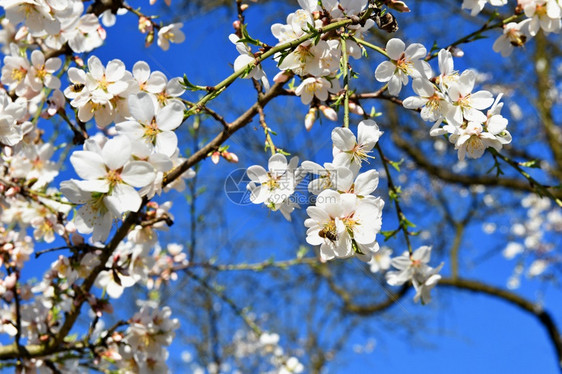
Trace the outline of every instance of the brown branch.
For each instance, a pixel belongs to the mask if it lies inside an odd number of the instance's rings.
[[[536,84],[537,97],[536,100],[536,107],[540,117],[540,121],[543,125],[545,130],[547,143],[553,156],[556,167],[551,172],[562,182],[562,129],[555,124],[552,111],[553,101],[551,95],[552,81],[550,76],[551,66],[550,60],[554,57],[547,53],[547,40],[542,30],[536,36],[535,41],[536,48],[534,56],[534,62],[535,72],[537,77]]]
[[[368,316],[383,311],[392,306],[403,297],[404,297],[410,287],[408,285],[404,285],[397,293],[387,292],[387,298],[380,302],[372,304],[359,304],[354,302],[351,294],[343,288],[339,287],[334,280],[330,270],[326,265],[320,265],[312,269],[326,280],[329,287],[343,302],[344,304],[343,308],[348,312],[362,316]]]
[[[248,124],[259,111],[260,106],[264,106],[275,97],[280,95],[282,91],[281,89],[284,83],[275,83],[267,93],[260,95],[258,101],[237,119],[229,124],[226,128],[211,141],[201,148],[180,165],[168,173],[164,178],[162,185],[165,186],[172,182],[191,167],[205,158],[214,151],[218,149],[220,145],[224,143],[230,136],[240,129]]]

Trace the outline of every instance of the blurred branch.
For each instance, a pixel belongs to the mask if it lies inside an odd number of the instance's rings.
[[[551,64],[551,60],[554,56],[549,55],[547,51],[547,40],[542,30],[535,37],[535,44],[534,65],[536,76],[536,87],[537,95],[535,104],[540,118],[540,122],[543,124],[545,131],[545,137],[553,156],[556,166],[552,171],[558,180],[562,182],[562,131],[560,126],[555,125],[552,110],[553,101],[552,94],[552,82],[550,78]]]

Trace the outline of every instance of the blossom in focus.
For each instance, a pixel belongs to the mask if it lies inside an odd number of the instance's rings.
[[[308,228],[306,242],[312,245],[319,245],[319,256],[322,262],[337,258],[347,258],[356,254],[365,261],[369,261],[374,253],[380,248],[376,242],[376,235],[380,230],[382,222],[381,217],[384,202],[379,199],[375,202],[359,199],[356,195],[347,193],[341,194],[333,190],[325,190],[318,195],[315,205],[306,209],[309,216],[304,225]]]
[[[375,71],[375,78],[381,82],[388,82],[388,90],[389,94],[395,96],[399,94],[403,86],[409,82],[409,77],[416,78],[426,77],[431,70],[427,62],[422,59],[426,56],[427,52],[426,48],[422,44],[416,43],[412,44],[407,47],[403,41],[397,38],[393,38],[388,41],[386,45],[386,51],[391,61],[385,61],[378,65]]]
[[[261,165],[255,165],[248,168],[246,172],[251,181],[248,186],[251,193],[250,199],[255,204],[259,204],[263,203],[269,208],[275,211],[279,209],[283,203],[287,201],[294,192],[296,186],[301,180],[301,172],[297,167],[298,161],[298,157],[293,157],[289,163],[284,155],[277,153],[269,158],[267,172]]]
[[[128,102],[130,115],[134,120],[125,121],[116,124],[116,128],[119,133],[127,136],[134,141],[140,141],[147,145],[150,149],[169,157],[173,155],[177,148],[178,140],[176,135],[173,131],[183,122],[183,112],[184,108],[181,104],[174,102],[160,109],[155,101],[149,94],[141,92],[136,95],[129,96]]]
[[[333,130],[331,136],[334,147],[333,146],[334,165],[339,166],[344,166],[349,168],[355,173],[359,172],[362,162],[368,158],[368,154],[373,148],[378,141],[382,133],[374,120],[364,120],[359,123],[358,128],[358,136],[356,138],[352,131],[347,128],[337,128]]]

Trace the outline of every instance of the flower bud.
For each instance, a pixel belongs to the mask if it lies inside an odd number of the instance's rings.
[[[227,161],[233,163],[237,163],[239,160],[236,154],[231,152],[225,151],[223,151],[221,155]]]
[[[337,121],[338,118],[337,113],[334,109],[326,105],[322,104],[319,107],[319,108],[324,116],[328,119],[332,121]]]
[[[285,71],[282,71],[280,72],[274,76],[273,81],[277,83],[283,83],[289,80],[290,76],[290,74]]]
[[[83,59],[79,58],[81,57],[75,56],[74,57],[74,61],[78,67],[84,67],[84,63]]]
[[[364,115],[364,111],[362,107],[356,103],[351,101],[350,101],[348,106],[350,111],[353,113],[361,116]]]
[[[214,164],[218,164],[218,163],[220,159],[220,154],[218,151],[214,151],[211,156],[211,160]]]
[[[317,115],[317,108],[315,107],[311,107],[305,117],[305,127],[307,131],[310,131],[316,119]]]
[[[249,5],[247,4],[242,4],[240,7],[240,9],[242,12],[248,9]]]
[[[105,40],[107,35],[106,31],[103,27],[99,26],[97,29],[97,32],[101,39],[104,40]]]
[[[148,47],[153,43],[154,39],[154,32],[152,29],[147,35],[145,39],[145,47]]]
[[[240,29],[241,24],[239,20],[237,20],[233,22],[232,25],[235,31],[241,30]]]
[[[29,32],[28,28],[25,26],[21,26],[23,27],[19,28],[14,37],[14,41],[20,41],[24,39],[28,36]]]
[[[453,57],[457,57],[457,58],[465,56],[464,55],[464,51],[461,49],[457,47],[452,47],[450,50],[451,53]]]
[[[410,12],[410,10],[406,4],[402,1],[396,0],[386,0],[385,3],[386,6],[392,9],[396,10],[400,12]]]

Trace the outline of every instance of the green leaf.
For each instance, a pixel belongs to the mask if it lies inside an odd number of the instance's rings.
[[[242,36],[243,37],[237,41],[239,42],[252,44],[257,46],[261,46],[264,44],[263,43],[256,39],[252,38],[249,34],[247,30],[247,26],[246,24],[242,24],[240,28]]]
[[[389,163],[393,168],[399,172],[400,172],[400,166],[404,161],[404,159],[399,160],[401,161],[389,161]]]
[[[520,162],[519,165],[523,167],[534,168],[540,168],[540,161],[535,159],[536,160],[532,160],[524,162]]]
[[[400,195],[402,191],[400,186],[398,186],[393,189],[389,190],[389,196],[391,200],[399,200]]]
[[[190,82],[185,74],[184,73],[183,79],[180,83],[186,90],[193,91],[205,91],[207,90],[206,87],[195,85]]]
[[[384,241],[386,241],[393,237],[398,233],[400,229],[395,229],[397,230],[389,231],[383,231],[379,232],[384,236]]]

